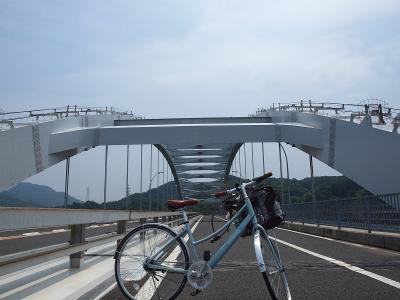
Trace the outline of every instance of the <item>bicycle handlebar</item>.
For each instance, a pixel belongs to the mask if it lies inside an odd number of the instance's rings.
[[[269,172],[261,176],[253,178],[252,181],[249,182],[244,185],[246,186],[250,185],[254,183],[259,183],[264,180],[272,176],[272,172]],[[223,191],[218,192],[215,194],[215,198],[220,198],[227,195],[229,192],[229,194],[237,190],[235,187],[234,189]]]
[[[269,172],[261,176],[253,178],[252,181],[255,181],[257,183],[261,182],[263,180],[268,178],[272,176],[272,172]]]

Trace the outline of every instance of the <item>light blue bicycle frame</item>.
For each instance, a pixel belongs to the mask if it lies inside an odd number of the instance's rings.
[[[184,229],[179,232],[177,236],[169,241],[151,257],[148,260],[147,267],[154,268],[158,270],[163,270],[180,273],[186,273],[187,270],[180,268],[176,268],[162,265],[157,263],[157,259],[161,257],[166,252],[176,239],[181,238],[187,234],[189,239],[187,243],[190,247],[190,252],[192,260],[191,263],[199,261],[196,246],[215,237],[224,230],[232,223],[236,220],[243,211],[247,209],[247,216],[228,237],[221,247],[212,255],[208,263],[211,268],[214,268],[222,258],[230,249],[238,239],[249,223],[253,222],[255,228],[258,224],[253,207],[249,199],[246,194],[244,199],[245,203],[226,224],[213,233],[199,240],[195,241],[187,217],[186,212],[182,210],[184,221]]]

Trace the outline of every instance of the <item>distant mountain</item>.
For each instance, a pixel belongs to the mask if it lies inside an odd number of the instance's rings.
[[[4,192],[5,193],[0,193],[0,206],[9,207],[37,207],[37,204],[33,202],[29,201],[22,201]]]
[[[4,192],[0,193],[0,206],[30,207],[59,207],[64,205],[64,193],[55,191],[47,186],[28,183],[27,182],[23,182],[18,184],[10,189]],[[69,201],[67,202],[71,203],[75,202],[82,203],[82,201],[69,195]]]

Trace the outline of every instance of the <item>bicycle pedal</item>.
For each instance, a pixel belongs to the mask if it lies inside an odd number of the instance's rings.
[[[196,290],[191,292],[191,296],[196,296],[197,295],[202,291],[198,289],[196,289]]]
[[[209,250],[205,250],[204,253],[203,258],[204,256],[204,261],[209,261],[211,257],[211,252]]]

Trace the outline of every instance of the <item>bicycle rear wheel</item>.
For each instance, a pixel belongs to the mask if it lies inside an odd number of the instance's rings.
[[[161,266],[172,268],[178,268],[186,270],[189,268],[189,257],[188,252],[181,238],[176,238],[177,234],[170,229],[162,225],[156,224],[146,224],[135,228],[125,236],[118,246],[115,256],[115,275],[118,286],[124,295],[129,299],[141,300],[150,299],[174,299],[179,295],[186,283],[188,275],[162,269],[157,270],[147,267],[148,259],[157,253],[161,248],[169,243],[167,249],[152,263]]]
[[[257,229],[254,234],[254,241],[256,254],[258,265],[262,275],[272,299],[277,300],[290,300],[291,296],[289,286],[287,280],[286,274],[278,251],[272,242],[263,230]]]

